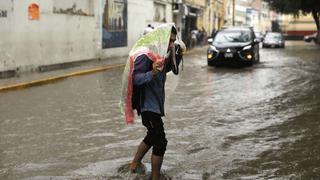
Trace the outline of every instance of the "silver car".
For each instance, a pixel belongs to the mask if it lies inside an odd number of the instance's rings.
[[[285,40],[282,34],[277,32],[268,32],[265,36],[263,42],[262,41],[262,46],[263,48],[270,47],[274,48],[275,47],[285,48]]]

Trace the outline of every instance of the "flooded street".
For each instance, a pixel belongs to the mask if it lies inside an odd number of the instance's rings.
[[[166,116],[164,120],[168,143],[163,165],[164,172],[173,179],[283,179],[320,179],[320,53],[320,48],[312,44],[288,41],[285,49],[260,49],[261,62],[251,67],[241,68],[219,68],[207,67],[205,48],[195,50],[185,56],[183,70],[179,76],[168,75],[166,97]],[[120,115],[118,106],[123,68],[99,73],[71,78],[52,84],[21,90],[0,93],[0,179],[128,179],[117,172],[118,168],[131,161],[138,145],[143,138],[146,131],[138,117],[134,125],[127,125]],[[143,161],[150,173],[150,151]]]

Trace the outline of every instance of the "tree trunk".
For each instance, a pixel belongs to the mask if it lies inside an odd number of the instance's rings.
[[[312,10],[312,14],[315,22],[316,23],[317,31],[318,32],[317,35],[317,41],[316,43],[320,45],[320,17],[319,19],[320,13],[315,10]]]

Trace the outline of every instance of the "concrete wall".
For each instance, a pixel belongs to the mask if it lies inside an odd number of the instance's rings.
[[[13,5],[12,1],[8,0],[2,0],[4,1],[0,1],[0,15],[1,13],[0,20],[0,71],[5,69],[5,67],[8,68],[13,68],[15,63],[15,61],[12,56],[13,54],[13,42],[11,41],[12,31],[12,22],[13,16],[12,18]]]
[[[36,70],[40,66],[66,63],[99,58],[105,58],[117,56],[126,56],[135,42],[141,37],[146,26],[150,23],[156,26],[164,22],[154,22],[154,1],[164,4],[166,10],[165,14],[167,23],[172,21],[172,8],[170,0],[127,0],[128,28],[128,41],[126,47],[102,49],[102,18],[105,4],[105,0],[25,0],[21,1],[15,0],[0,0],[0,72],[12,70],[18,71],[31,71]],[[39,5],[40,9],[40,18],[37,20],[30,20],[28,14],[28,7],[31,3],[35,3]]]
[[[0,19],[0,34],[2,34],[0,48],[0,71],[15,69],[23,71],[30,71],[35,70],[38,66],[43,65],[56,64],[91,59],[97,57],[98,53],[97,49],[100,42],[99,33],[100,29],[99,24],[99,12],[98,3],[93,3],[91,15],[64,14],[53,13],[53,9],[55,0],[26,0],[22,1],[0,0],[0,7],[7,6],[8,12],[8,17]],[[28,6],[32,3],[37,3],[40,8],[40,16],[39,20],[30,20],[28,16]],[[64,5],[64,9],[73,8],[69,3]],[[80,5],[77,8],[81,9]]]

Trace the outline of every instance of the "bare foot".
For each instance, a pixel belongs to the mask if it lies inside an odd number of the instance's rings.
[[[140,164],[140,162],[134,162],[129,164],[129,169],[132,173],[136,173],[136,171],[138,167]]]

